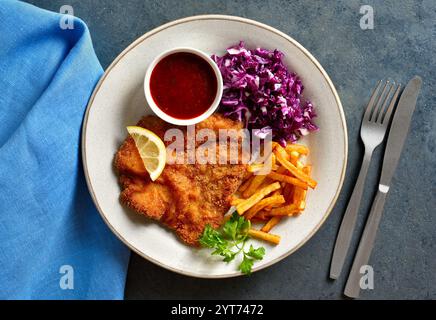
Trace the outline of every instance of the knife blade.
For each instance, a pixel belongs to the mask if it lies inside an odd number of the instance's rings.
[[[393,175],[398,164],[405,141],[408,134],[413,113],[415,109],[418,95],[421,87],[422,81],[421,77],[415,76],[407,85],[402,94],[397,106],[389,134],[382,167],[382,172],[377,193],[372,205],[371,210],[362,235],[344,291],[344,294],[349,297],[358,298],[361,287],[362,275],[362,268],[367,265],[374,245],[377,232],[383,211],[384,205]]]
[[[418,76],[416,76],[410,80],[403,92],[398,103],[392,122],[385,151],[380,182],[381,188],[387,191],[399,161],[404,144],[409,131],[412,117],[416,104],[420,89],[422,84],[422,79]]]

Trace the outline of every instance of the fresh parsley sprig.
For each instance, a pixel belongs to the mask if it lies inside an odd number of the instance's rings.
[[[234,212],[229,220],[219,229],[213,229],[210,225],[206,225],[203,233],[199,240],[200,244],[204,247],[214,249],[211,255],[218,255],[222,256],[224,262],[229,262],[235,259],[236,255],[243,254],[243,258],[238,268],[241,272],[248,275],[250,274],[255,260],[262,260],[265,253],[265,247],[254,248],[251,244],[248,250],[244,250],[246,242],[249,238],[248,232],[251,227],[251,222],[243,217]]]

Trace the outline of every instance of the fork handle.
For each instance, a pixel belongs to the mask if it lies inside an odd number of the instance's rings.
[[[353,232],[356,222],[359,209],[364,188],[365,182],[373,151],[366,149],[359,175],[345,213],[343,217],[338,235],[335,244],[330,270],[330,279],[337,279],[341,272],[350,244]]]
[[[379,190],[374,200],[368,220],[367,220],[363,234],[359,243],[358,249],[348,278],[344,292],[345,295],[352,298],[358,298],[361,289],[360,284],[361,275],[360,272],[361,267],[368,264],[369,260],[375,241],[376,235],[383,211],[384,206],[387,193]]]

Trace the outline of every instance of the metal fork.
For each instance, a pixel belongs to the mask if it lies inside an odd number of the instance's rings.
[[[367,174],[373,152],[383,141],[402,85],[380,80],[377,85],[372,94],[363,117],[360,134],[365,147],[365,151],[363,160],[359,175],[342,221],[335,245],[330,270],[330,278],[337,279],[341,272],[347,252],[349,248],[359,209],[362,195]],[[381,94],[378,93],[383,86]]]

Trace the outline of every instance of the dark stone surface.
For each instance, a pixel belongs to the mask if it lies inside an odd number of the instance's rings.
[[[424,83],[407,142],[388,197],[371,262],[375,272],[375,290],[362,292],[362,298],[372,299],[417,298],[436,298],[436,196],[435,177],[436,117],[434,92],[436,85],[436,3],[432,0],[400,1],[284,1],[263,0],[247,1],[226,1],[174,0],[144,1],[140,0],[118,1],[72,0],[31,0],[36,5],[57,12],[62,4],[72,4],[75,15],[83,19],[89,26],[98,56],[104,68],[130,43],[144,33],[162,24],[178,18],[199,14],[216,13],[242,16],[264,22],[290,35],[311,51],[324,67],[334,82],[342,101],[347,120],[349,137],[349,153],[347,173],[343,189],[336,206],[328,220],[314,237],[296,253],[272,267],[248,277],[223,280],[200,280],[174,274],[158,267],[132,253],[127,280],[126,299],[154,298],[267,299],[332,299],[341,298],[346,276],[346,271],[338,281],[327,280],[331,254],[339,224],[357,175],[363,153],[363,147],[359,137],[360,122],[363,108],[377,79],[388,77],[405,83],[415,74],[421,75]],[[353,241],[355,247],[373,196],[378,177],[382,152],[380,147],[376,154],[368,178],[358,228]],[[361,30],[359,26],[359,9],[362,4],[373,5],[375,15],[374,30]],[[348,271],[352,258],[350,254],[344,270]]]

